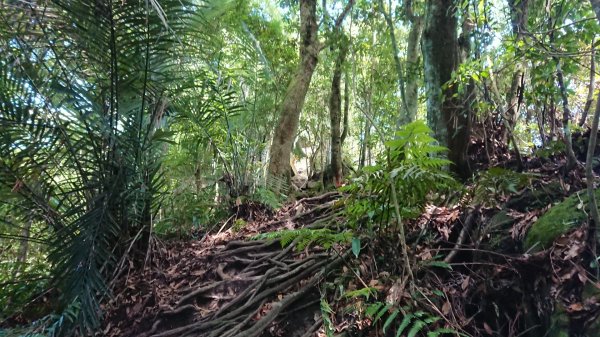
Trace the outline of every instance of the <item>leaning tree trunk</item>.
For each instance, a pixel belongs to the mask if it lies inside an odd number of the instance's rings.
[[[278,124],[275,130],[270,151],[269,174],[277,178],[275,189],[281,189],[281,181],[288,181],[290,174],[290,156],[300,116],[314,71],[317,65],[320,46],[318,39],[318,25],[316,17],[316,0],[300,0],[300,62],[286,92],[281,106]]]
[[[453,12],[454,2],[446,0],[429,0],[427,9],[426,21],[422,39],[422,47],[424,59],[424,70],[427,93],[427,115],[428,123],[432,129],[437,140],[449,148],[448,157],[454,164],[452,168],[460,177],[467,178],[470,173],[468,162],[467,151],[470,130],[468,126],[470,118],[469,113],[460,108],[460,100],[455,96],[456,90],[454,85],[445,85],[452,78],[452,72],[456,70],[459,62],[459,51],[457,33],[457,20]]]
[[[333,184],[337,187],[341,186],[343,174],[342,165],[341,136],[341,84],[342,67],[347,53],[347,45],[342,37],[339,41],[340,46],[337,57],[335,61],[334,71],[332,81],[330,98],[329,99],[329,105],[331,133],[331,163]]]

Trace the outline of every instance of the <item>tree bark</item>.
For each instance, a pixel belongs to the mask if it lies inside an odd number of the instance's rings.
[[[300,0],[300,62],[292,79],[288,87],[280,109],[280,115],[277,126],[274,133],[270,151],[269,174],[282,180],[289,181],[290,175],[289,169],[290,157],[294,138],[298,127],[299,117],[303,107],[313,74],[318,62],[318,56],[320,49],[320,44],[318,40],[318,25],[316,15],[316,0]],[[279,183],[275,190],[281,187]]]
[[[571,116],[568,100],[568,96],[565,85],[564,80],[563,73],[561,68],[559,59],[556,57],[553,58],[556,63],[557,71],[557,78],[563,104],[563,113],[562,117],[563,129],[563,133],[564,141],[566,146],[567,162],[566,170],[567,172],[574,168],[577,164],[577,159],[575,155],[573,150],[571,130]]]
[[[342,68],[347,52],[347,45],[343,36],[339,41],[339,49],[337,57],[335,61],[334,71],[332,81],[330,98],[329,99],[329,105],[331,133],[331,163],[333,184],[337,187],[341,186],[343,177],[342,162],[341,133],[341,117],[342,113],[341,108],[341,82]]]
[[[508,108],[505,118],[507,121],[509,127],[505,129],[502,135],[502,141],[508,145],[510,138],[509,134],[514,128],[518,119],[519,101],[519,94],[522,89],[520,86],[521,80],[523,76],[523,66],[519,59],[515,65],[515,69],[512,75],[510,89],[507,95]],[[514,44],[517,45],[523,38],[528,18],[528,0],[508,0],[508,4],[510,12],[513,36],[515,40]],[[515,59],[519,56],[515,55]]]
[[[424,59],[424,69],[427,94],[427,115],[428,123],[434,133],[434,137],[443,145],[449,148],[448,157],[453,163],[452,169],[462,178],[467,178],[470,173],[467,154],[467,148],[470,134],[469,125],[470,116],[467,111],[461,110],[459,100],[456,96],[456,89],[454,85],[444,85],[451,80],[453,71],[457,69],[459,61],[459,51],[457,33],[457,20],[452,10],[454,6],[454,1],[440,0],[432,0],[428,1],[425,29],[423,35],[422,47]]]
[[[343,130],[341,136],[340,142],[342,147],[344,143],[347,136],[349,132],[349,110],[350,96],[349,77],[347,71],[345,75],[344,88],[344,99]]]
[[[421,16],[415,16],[410,19],[411,25],[408,38],[406,55],[407,55],[406,64],[406,94],[405,94],[407,114],[407,118],[405,122],[408,123],[416,120],[418,108],[419,73],[418,68],[420,64],[420,52],[421,38],[424,20]]]
[[[585,123],[594,99],[595,83],[595,53],[594,40],[592,40],[591,48],[590,65],[590,73],[589,77],[588,94],[584,108],[578,124],[581,128]]]
[[[405,15],[411,25],[408,37],[406,55],[406,103],[408,115],[407,123],[416,120],[418,108],[419,68],[421,61],[421,52],[420,48],[421,44],[421,37],[423,32],[424,20],[423,16],[415,13],[412,0],[406,0],[404,3],[404,9]]]

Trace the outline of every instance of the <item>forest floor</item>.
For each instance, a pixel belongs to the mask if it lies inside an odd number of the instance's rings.
[[[259,204],[247,203],[237,206],[237,215],[243,214],[243,222],[226,221],[217,233],[200,235],[196,240],[166,242],[154,241],[152,253],[143,272],[123,275],[114,297],[104,308],[107,313],[102,335],[113,336],[351,336],[454,336],[458,333],[470,336],[584,336],[597,336],[591,330],[600,309],[600,285],[589,269],[590,253],[586,241],[586,226],[576,226],[559,236],[547,247],[523,248],[527,231],[551,205],[584,188],[582,167],[565,175],[561,173],[560,161],[536,159],[527,163],[527,172],[535,177],[521,188],[502,189],[499,182],[489,190],[489,198],[443,205],[428,205],[421,216],[405,225],[412,276],[405,270],[397,232],[388,230],[363,241],[358,257],[354,256],[350,242],[327,247],[299,244],[301,239],[267,238],[269,233],[306,228],[318,229],[342,223],[345,196],[335,191],[291,202],[274,212]]]

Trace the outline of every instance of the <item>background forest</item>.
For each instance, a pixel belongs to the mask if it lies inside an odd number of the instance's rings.
[[[600,1],[530,0],[79,0],[0,1],[0,336],[151,336],[600,336],[600,288],[595,225],[599,223],[594,180],[598,169],[596,55],[600,25]]]

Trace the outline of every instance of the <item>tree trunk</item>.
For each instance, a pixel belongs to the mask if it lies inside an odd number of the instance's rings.
[[[368,149],[369,145],[368,145],[370,137],[370,131],[371,127],[369,119],[365,119],[364,124],[364,129],[362,133],[363,137],[362,138],[360,153],[359,164],[359,169],[365,168],[366,162]]]
[[[343,130],[340,139],[341,145],[342,147],[347,136],[349,132],[349,110],[350,96],[349,77],[347,71],[345,75],[344,88],[344,98],[343,121]]]
[[[424,19],[420,16],[414,16],[411,20],[411,26],[408,38],[406,56],[407,54],[406,69],[407,74],[406,79],[406,93],[407,123],[416,120],[418,108],[419,73],[418,68],[420,64],[420,51],[421,37],[423,29],[423,25]]]
[[[277,181],[288,181],[290,177],[289,166],[291,149],[292,151],[293,141],[297,130],[299,119],[311,81],[313,73],[317,65],[320,46],[317,35],[318,31],[318,27],[316,15],[316,0],[300,0],[300,62],[284,96],[280,111],[280,115],[277,126],[274,133],[270,151],[269,174],[280,179]],[[280,184],[276,184],[279,186],[274,189],[280,189]]]
[[[398,120],[401,121],[406,120],[408,112],[407,111],[405,89],[403,76],[404,72],[402,68],[402,64],[399,57],[399,50],[396,39],[395,34],[395,29],[393,21],[391,16],[392,14],[391,1],[390,2],[389,14],[386,10],[383,3],[383,0],[379,0],[379,8],[384,17],[389,31],[393,54],[394,63],[396,68],[397,78],[398,83],[400,91],[401,99]]]
[[[590,63],[590,73],[589,77],[588,94],[584,108],[578,124],[581,128],[585,123],[594,99],[595,83],[595,71],[596,73],[595,64],[595,51],[594,40],[592,40],[591,48]]]
[[[523,89],[520,85],[523,74],[523,66],[519,59],[515,65],[515,69],[512,75],[510,90],[507,95],[507,100],[508,104],[507,113],[505,117],[509,127],[504,130],[502,137],[502,141],[506,144],[508,144],[510,136],[508,133],[513,131],[518,118],[519,102],[519,94]],[[508,4],[510,11],[513,36],[515,40],[514,44],[517,45],[522,40],[525,30],[528,17],[528,0],[508,0]]]
[[[428,122],[434,133],[435,138],[442,144],[449,148],[448,159],[454,163],[452,168],[460,177],[467,178],[469,174],[467,151],[470,131],[468,125],[471,116],[460,108],[460,103],[455,95],[456,90],[454,85],[443,85],[451,80],[452,72],[457,69],[459,61],[459,53],[457,33],[457,20],[453,12],[454,2],[445,0],[430,0],[428,4],[425,28],[423,35],[422,47],[424,58],[424,69],[427,94],[427,116]]]
[[[561,68],[559,59],[556,57],[553,58],[556,63],[557,71],[557,78],[563,104],[563,116],[562,114],[563,134],[564,140],[566,147],[567,161],[566,172],[567,172],[574,168],[577,164],[577,159],[574,153],[572,142],[571,127],[571,115],[568,101],[568,97],[564,80],[563,73]]]
[[[347,52],[347,45],[344,40],[346,39],[342,36],[339,41],[339,49],[337,57],[335,61],[334,71],[332,81],[330,98],[329,99],[329,105],[331,133],[331,163],[333,184],[337,187],[341,186],[343,174],[342,169],[341,129],[341,117],[342,113],[341,108],[341,82],[342,68]]]

